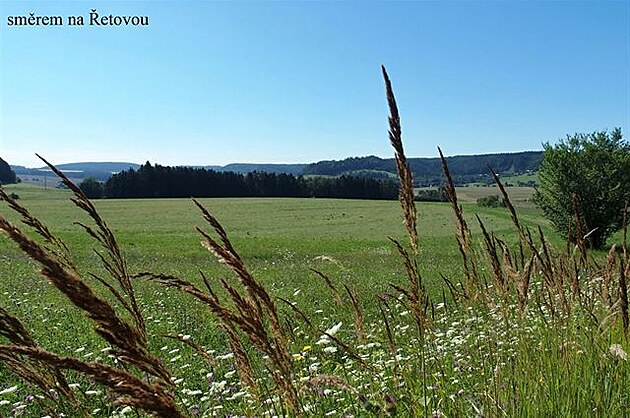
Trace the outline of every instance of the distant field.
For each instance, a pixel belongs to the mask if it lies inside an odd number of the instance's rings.
[[[501,176],[501,180],[506,183],[517,186],[519,182],[525,183],[530,182],[538,183],[538,173],[530,173],[528,174],[524,174],[509,176]]]
[[[475,203],[478,198],[493,195],[500,195],[500,192],[497,186],[483,187],[476,187],[457,187],[456,191],[459,199],[463,202]],[[511,200],[515,205],[522,204],[531,200],[535,190],[531,187],[507,187],[506,189]]]
[[[56,176],[52,174],[46,175],[36,175],[22,174],[18,176],[22,183],[31,184],[38,186],[42,188],[54,188],[60,183]],[[71,180],[77,184],[78,184],[84,179],[78,178],[70,177]],[[67,174],[71,176],[71,173]]]
[[[463,203],[476,203],[478,198],[494,195],[501,195],[500,191],[497,186],[470,185],[463,187],[456,187],[457,196],[459,201]],[[535,190],[533,187],[516,187],[513,186],[505,188],[513,204],[523,210],[529,210],[535,208],[531,200]],[[420,188],[419,190],[435,190],[435,188]]]
[[[280,295],[287,296],[300,289],[318,288],[322,283],[308,268],[316,268],[352,281],[369,299],[386,289],[388,281],[404,280],[403,271],[399,259],[387,237],[391,236],[401,240],[406,239],[397,201],[338,200],[328,199],[253,198],[227,199],[201,199],[202,203],[222,222],[245,261],[264,282],[273,282]],[[96,200],[97,207],[112,229],[116,232],[132,271],[156,271],[196,278],[200,268],[218,277],[226,272],[201,245],[195,226],[206,227],[194,205],[187,199],[137,200]],[[97,259],[91,248],[92,242],[73,221],[87,222],[86,216],[68,200],[70,192],[58,189],[46,190],[30,185],[14,185],[5,188],[20,195],[20,201],[69,243],[86,268],[96,263]],[[422,203],[418,205],[421,247],[421,268],[438,293],[441,284],[440,273],[454,277],[461,273],[454,233],[453,217],[449,205],[444,203]],[[508,240],[515,241],[507,211],[503,209],[489,209],[465,204],[464,208],[474,232],[479,229],[473,214],[479,214],[489,229]],[[21,261],[23,257],[6,238],[0,236],[0,245],[7,249],[2,268],[35,278],[36,274]],[[460,196],[463,202],[473,201],[482,193],[492,194],[492,188],[461,188]],[[526,211],[524,221],[547,228],[547,223],[536,212]],[[348,271],[343,272],[337,266],[314,259],[323,255],[335,257]],[[0,283],[0,292],[18,288],[22,283],[6,282]],[[6,207],[0,207],[0,213],[16,218]]]

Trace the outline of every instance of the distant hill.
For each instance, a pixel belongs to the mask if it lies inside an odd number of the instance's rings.
[[[106,181],[112,174],[129,169],[137,169],[141,166],[139,164],[124,162],[82,162],[78,163],[57,164],[57,167],[67,175],[74,181],[79,181],[88,178],[93,178],[99,181]],[[30,168],[19,166],[11,166],[16,175],[26,182],[40,182],[42,177],[50,176],[50,170],[48,167]]]
[[[73,172],[103,172],[116,173],[130,168],[135,169],[140,168],[139,164],[124,162],[80,162],[76,163],[57,164],[56,167],[63,171],[65,170]],[[49,170],[49,168],[44,166],[35,168],[28,168],[23,166],[13,165],[12,168],[17,174],[40,172]]]
[[[274,174],[290,174],[296,176],[338,176],[342,175],[383,179],[396,177],[396,167],[394,158],[385,159],[374,156],[355,157],[338,160],[322,161],[310,164],[276,164],[254,163],[235,163],[222,166],[215,165],[199,166],[185,166],[221,172],[233,172],[244,174],[256,171]],[[528,173],[537,171],[542,160],[542,151],[525,151],[525,152],[454,156],[446,158],[452,175],[456,184],[479,182],[491,183],[488,164],[500,175],[510,175]],[[61,164],[57,166],[74,180],[79,181],[90,177],[103,182],[110,178],[112,174],[130,169],[137,170],[141,165],[127,162],[81,162],[75,163]],[[443,183],[443,175],[439,158],[409,158],[408,162],[414,175],[415,186],[436,186]],[[50,174],[46,167],[28,168],[20,166],[11,166],[16,175],[24,181],[38,182]]]
[[[449,169],[457,184],[489,181],[489,165],[499,174],[510,175],[537,171],[542,160],[542,151],[524,151],[526,152],[491,154],[458,156],[446,157]],[[322,161],[306,166],[303,171],[303,175],[319,175],[336,176],[360,172],[364,174],[373,172],[379,176],[383,176],[383,172],[396,173],[395,159],[384,159],[374,156],[355,157],[342,160]],[[417,186],[428,186],[441,184],[443,180],[441,163],[439,158],[409,158],[408,161]]]
[[[72,170],[90,172],[104,172],[115,173],[132,168],[132,169],[136,169],[141,166],[138,164],[126,162],[80,162],[78,163],[70,163],[57,165],[58,168],[62,170]],[[41,167],[46,169],[48,167]]]
[[[264,172],[278,174],[286,173],[287,174],[300,175],[308,164],[262,164],[232,163],[219,168],[213,168],[217,171],[230,171],[245,174],[256,171],[259,172]]]

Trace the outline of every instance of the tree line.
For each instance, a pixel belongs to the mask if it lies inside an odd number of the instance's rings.
[[[90,198],[162,198],[193,197],[308,197],[374,199],[396,199],[398,194],[398,185],[395,180],[348,176],[330,177],[315,176],[308,177],[282,173],[253,172],[245,174],[230,172],[221,172],[199,168],[162,166],[157,164],[152,165],[148,162],[136,169],[126,170],[113,175],[103,184],[91,178],[86,180],[79,185]]]
[[[446,158],[452,175],[470,177],[487,174],[489,164],[498,174],[519,173],[538,170],[542,159],[542,151],[526,151],[524,152],[488,154],[482,155],[454,156]],[[374,156],[367,157],[355,157],[337,161],[322,161],[308,165],[303,169],[303,174],[333,175],[341,175],[348,172],[360,170],[369,170],[396,173],[395,159],[384,159]],[[418,180],[433,177],[440,179],[440,184],[442,177],[442,166],[439,158],[409,158],[408,162],[414,176],[414,180]]]

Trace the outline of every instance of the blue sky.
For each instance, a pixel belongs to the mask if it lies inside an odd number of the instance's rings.
[[[77,1],[3,1],[0,6],[0,156],[13,164],[40,166],[33,153],[38,152],[54,163],[85,161],[149,161],[167,165],[205,165],[238,162],[294,163],[370,155],[392,157],[387,137],[387,111],[380,65],[384,64],[390,73],[400,108],[407,156],[435,156],[438,144],[449,155],[538,150],[543,142],[554,142],[568,134],[621,127],[627,139],[630,122],[630,1],[531,2],[519,1],[395,2],[309,1],[266,2],[158,1]],[[101,15],[149,16],[149,27],[96,27],[87,25],[91,7]],[[63,27],[8,27],[8,17],[26,15],[33,11],[36,16],[57,15],[64,17]],[[84,15],[86,26],[67,26],[67,15]]]

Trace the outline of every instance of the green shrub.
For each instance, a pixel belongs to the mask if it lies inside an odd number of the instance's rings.
[[[485,207],[497,208],[500,207],[505,207],[505,203],[504,200],[497,195],[493,195],[489,196],[486,196],[478,198],[476,202],[478,206]]]
[[[419,190],[416,194],[414,198],[415,201],[438,202],[444,202],[448,201],[443,188],[438,188],[434,189],[424,190]]]

